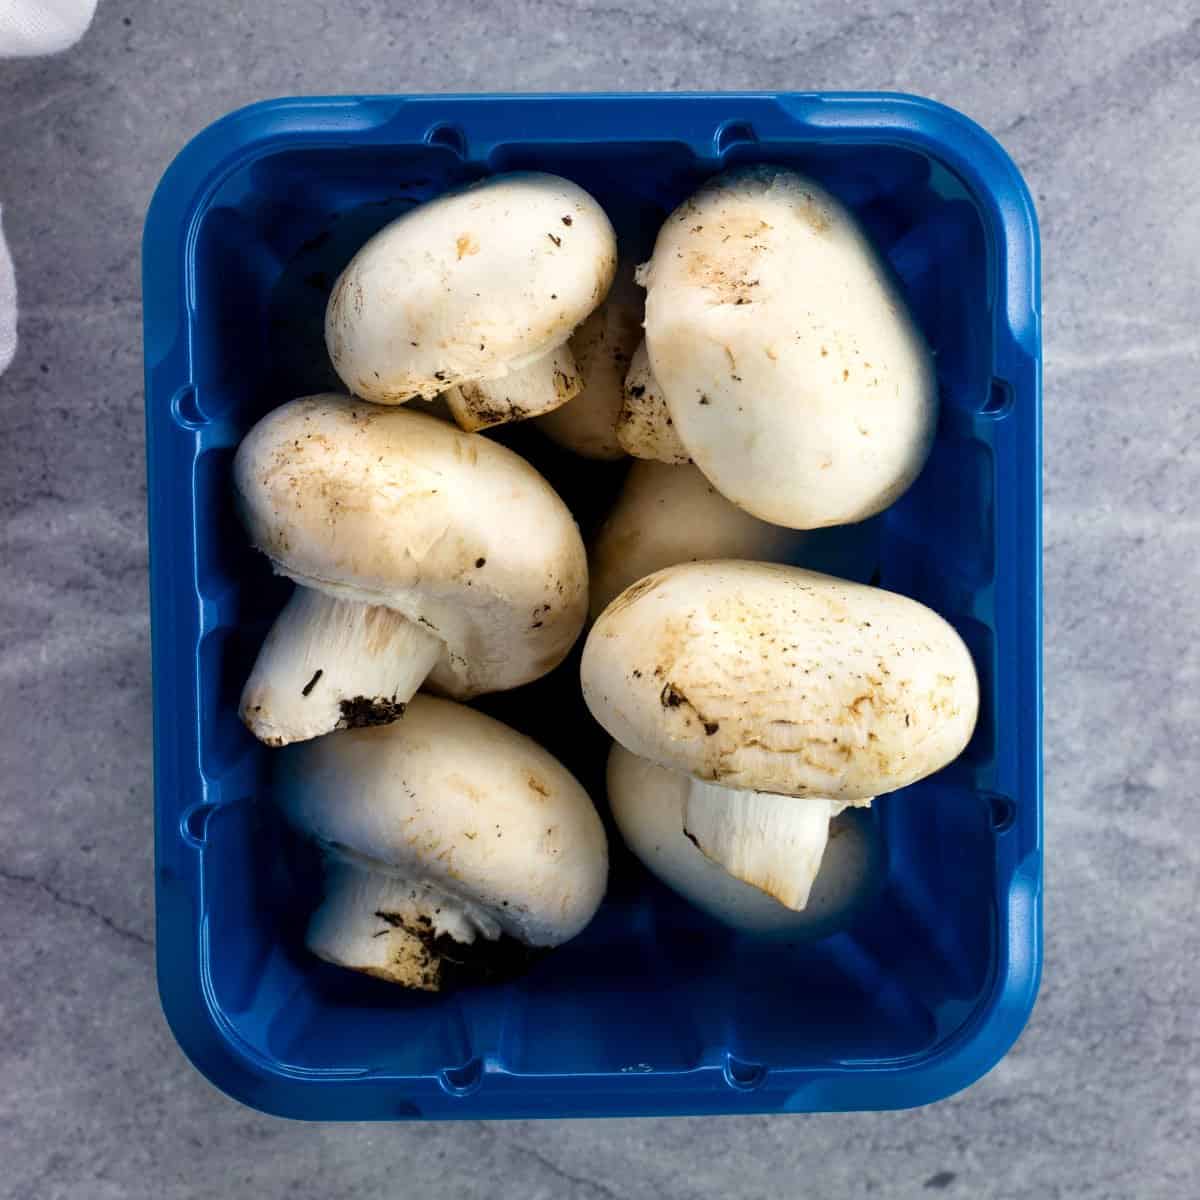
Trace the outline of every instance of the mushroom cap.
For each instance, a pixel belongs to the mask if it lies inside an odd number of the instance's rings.
[[[583,696],[594,718],[622,745],[651,761],[730,788],[854,801],[899,789],[945,766],[963,751],[974,729],[978,708],[978,685],[971,657],[955,630],[939,615],[907,597],[798,568],[757,563],[719,561],[671,566],[635,583],[610,604],[590,631],[581,662]]]
[[[404,409],[381,408],[332,394],[297,399],[267,414],[242,441],[234,463],[234,481],[243,519],[253,544],[270,558],[276,571],[328,595],[393,609],[444,639],[448,650],[429,678],[434,686],[458,698],[514,687],[544,675],[563,659],[581,630],[587,611],[586,555],[574,518],[550,485],[521,457],[489,439],[467,434],[442,421]]]
[[[834,818],[819,870],[803,910],[790,910],[759,888],[734,877],[695,846],[684,831],[685,808],[692,778],[647,761],[615,743],[610,753],[607,771],[608,799],[613,818],[625,843],[651,872],[688,901],[730,927],[759,935],[817,938],[844,927],[876,891],[882,872],[882,849],[873,818],[867,810],[848,810]],[[810,802],[797,797],[795,804]]]
[[[401,720],[393,725],[339,732],[280,751],[275,782],[277,800],[290,823],[328,852],[370,869],[425,883],[471,905],[481,906],[505,931],[530,946],[554,946],[582,931],[600,904],[607,880],[607,845],[603,826],[586,791],[554,757],[528,738],[482,713],[448,701],[418,694]]]
[[[594,620],[622,590],[656,570],[682,562],[721,559],[736,559],[788,563],[844,578],[866,580],[878,560],[877,531],[871,523],[798,531],[761,521],[728,501],[694,465],[639,461],[631,465],[615,505],[594,538],[589,554],[590,615]]]
[[[936,424],[937,394],[931,355],[888,268],[847,208],[818,184],[787,169],[757,166],[716,177],[676,210],[664,225],[640,278],[647,288],[646,335],[651,368],[668,402],[675,430],[695,463],[728,499],[764,520],[796,529],[857,522],[887,507],[913,482],[927,458]]]
[[[616,238],[606,214],[588,193],[570,181],[546,173],[500,175],[430,201],[390,223],[361,248],[335,282],[326,312],[325,335],[332,366],[351,392],[378,403],[397,404],[417,396],[432,396],[458,384],[501,378],[564,343],[575,327],[603,300],[611,284],[616,264]]]
[[[762,561],[793,561],[816,535],[764,523],[727,501],[696,467],[640,459],[632,464],[616,504],[594,539],[589,556],[590,611],[594,620],[622,590],[658,569],[686,561],[734,558]]]

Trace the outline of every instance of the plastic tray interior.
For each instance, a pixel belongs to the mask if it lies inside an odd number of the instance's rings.
[[[952,112],[907,97],[673,97],[439,98],[277,102],[242,112],[200,135],[167,174],[148,219],[146,242],[147,375],[155,656],[160,980],[167,1014],[184,1048],[214,1081],[251,1105],[297,1116],[373,1118],[753,1111],[898,1106],[930,1100],[971,1082],[1005,1051],[1031,1008],[1040,962],[1040,492],[1036,230],[1020,178],[989,137]],[[302,947],[304,925],[321,887],[310,855],[284,832],[271,807],[268,752],[238,723],[237,699],[257,647],[289,589],[247,545],[231,508],[230,463],[239,439],[265,411],[297,395],[337,388],[320,334],[329,284],[365,237],[410,206],[481,174],[529,168],[567,175],[592,192],[611,214],[626,254],[648,257],[658,224],[700,181],[725,166],[761,160],[792,165],[820,179],[855,210],[899,276],[936,356],[943,411],[934,452],[916,486],[874,524],[877,551],[859,573],[932,606],[955,624],[974,654],[984,699],[977,731],[964,757],[939,775],[875,804],[886,848],[886,883],[850,930],[814,944],[754,944],[715,925],[652,880],[613,834],[610,894],[590,928],[514,984],[438,997],[415,995],[317,962]],[[602,766],[607,743],[579,699],[576,654],[548,679],[479,705],[542,742],[576,773],[605,812]],[[544,471],[577,514],[586,537],[617,493],[625,467],[570,457],[524,425],[496,434]]]

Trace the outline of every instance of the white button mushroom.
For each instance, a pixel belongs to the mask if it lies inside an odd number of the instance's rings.
[[[427,677],[434,688],[459,699],[518,686],[544,675],[564,658],[586,619],[587,564],[578,528],[562,500],[527,462],[504,447],[422,414],[325,395],[296,400],[266,415],[245,438],[234,461],[234,481],[243,519],[253,544],[269,557],[275,570],[301,585],[270,631],[242,695],[241,717],[256,736],[273,746],[316,736],[331,729],[394,720]]]
[[[569,343],[582,383],[579,394],[562,406],[538,418],[535,424],[554,442],[583,457],[599,460],[614,460],[624,457],[625,452],[617,438],[617,425],[623,402],[624,381],[634,351],[642,339],[642,294],[633,281],[631,267],[619,267],[616,279],[605,303],[585,320],[574,333]]]
[[[622,745],[653,761],[727,786],[856,801],[902,788],[945,766],[965,749],[977,717],[978,687],[971,656],[953,628],[938,614],[907,597],[795,567],[745,562],[705,562],[669,567],[637,582],[611,603],[590,631],[582,659],[583,696],[594,716]]]
[[[585,790],[560,763],[536,743],[490,717],[451,702],[418,695],[401,721],[389,727],[346,731],[283,751],[276,777],[276,796],[289,822],[322,849],[326,869],[324,900],[310,921],[306,943],[315,954],[335,964],[413,988],[435,991],[502,960],[504,950],[557,946],[578,934],[590,921],[602,899],[607,879],[607,847],[603,826]]]
[[[937,392],[931,356],[889,270],[848,210],[819,184],[781,167],[754,167],[716,177],[672,214],[659,233],[652,258],[639,272],[646,289],[646,337],[650,363],[686,452],[727,498],[762,519],[797,529],[860,521],[886,508],[913,482],[927,458],[936,422]]]
[[[742,879],[705,853],[687,819],[690,793],[713,786],[642,759],[615,742],[608,761],[607,784],[610,808],[623,840],[651,872],[688,901],[730,927],[757,935],[813,939],[846,927],[878,891],[882,873],[882,849],[875,825],[866,809],[848,809],[830,819],[828,800],[791,801],[802,806],[789,830],[788,848],[800,841],[799,861],[785,859],[774,879],[792,894],[809,883],[806,903],[800,910],[780,902],[768,889]]]
[[[623,387],[622,402],[616,430],[616,438],[623,449],[634,457],[672,464],[682,464],[691,462],[690,456],[676,432],[667,402],[651,370],[646,344],[644,340],[636,347]]]
[[[726,500],[695,466],[643,461],[632,464],[616,504],[596,536],[589,555],[590,611],[595,619],[623,589],[660,568],[687,561],[731,559],[792,563],[841,575],[861,573],[874,558],[873,531],[860,525],[817,531],[795,531],[761,521]]]
[[[970,654],[949,623],[907,597],[793,567],[729,561],[685,564],[664,569],[634,584],[609,605],[590,631],[581,662],[582,694],[593,716],[617,742],[642,758],[717,786],[688,793],[686,825],[703,852],[734,875],[802,909],[825,838],[806,804],[789,802],[789,796],[856,805],[914,782],[951,762],[967,746],[978,712],[978,685]],[[784,838],[793,843],[787,853],[779,853]]]
[[[551,411],[578,393],[580,380],[566,342],[575,328],[605,298],[617,264],[615,234],[605,213],[589,194],[572,182],[548,174],[501,175],[426,203],[389,224],[362,247],[335,282],[326,312],[325,337],[333,368],[353,393],[377,403],[392,404],[445,392],[458,422],[470,430]]]

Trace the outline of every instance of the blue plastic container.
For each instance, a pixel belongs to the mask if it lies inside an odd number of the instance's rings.
[[[170,166],[150,206],[143,247],[155,727],[158,980],[167,1018],[185,1052],[212,1082],[247,1104],[274,1113],[327,1120],[891,1109],[931,1102],[971,1083],[998,1061],[1019,1033],[1033,1005],[1041,964],[1041,786],[1040,371],[1038,236],[1030,197],[1012,162],[984,131],[953,111],[921,99],[892,95],[735,94],[332,98],[273,101],[235,113],[198,135]],[[984,698],[977,732],[964,757],[937,776],[876,803],[889,872],[881,894],[850,931],[808,946],[759,946],[717,927],[653,881],[614,838],[610,894],[591,928],[516,983],[444,997],[418,996],[317,962],[302,949],[303,927],[320,885],[311,861],[280,826],[269,799],[269,754],[239,725],[236,702],[256,648],[288,590],[248,548],[231,508],[229,468],[238,440],[268,408],[333,383],[320,336],[329,282],[367,235],[412,204],[484,173],[531,167],[574,178],[606,206],[627,249],[645,256],[663,216],[704,178],[730,164],[760,161],[793,164],[823,181],[857,212],[893,264],[935,352],[944,405],[935,450],[918,484],[879,520],[878,582],[927,603],[955,623],[975,656]],[[546,743],[587,785],[603,811],[603,737],[582,711],[573,659],[551,678],[483,705]],[[516,426],[501,436],[534,458],[588,525],[612,498],[621,470],[556,454],[533,430]]]

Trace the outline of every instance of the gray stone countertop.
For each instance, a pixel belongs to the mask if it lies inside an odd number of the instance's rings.
[[[1200,1072],[1195,998],[1200,979],[1196,778],[1200,777],[1200,655],[1193,629],[1200,578],[1200,24],[1194,0],[1038,3],[728,0],[691,3],[458,0],[148,4],[102,0],[96,23],[76,50],[53,60],[0,63],[0,202],[21,285],[20,351],[0,383],[0,788],[0,1196],[6,1200],[367,1197],[761,1197],[1182,1198],[1200,1195]],[[894,89],[926,94],[962,109],[998,135],[1026,174],[1039,207],[1045,250],[1046,814],[1047,890],[1045,983],[1031,1023],[1010,1057],[966,1093],[922,1111],[809,1117],[397,1126],[310,1126],[263,1117],[221,1096],[184,1061],[161,1017],[153,975],[151,755],[139,279],[139,231],[154,184],[178,147],[208,122],[243,103],[280,94],[355,91],[748,88]]]

